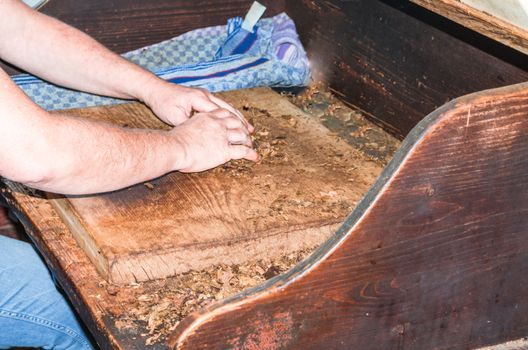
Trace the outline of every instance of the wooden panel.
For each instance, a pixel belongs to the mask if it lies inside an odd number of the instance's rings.
[[[244,16],[253,0],[230,0],[226,1],[216,0],[151,0],[147,1],[137,0],[99,0],[87,1],[65,0],[52,0],[41,9],[41,11],[67,23],[87,33],[117,53],[121,53],[168,39],[193,29],[215,25],[226,24],[228,18],[236,16]],[[261,0],[268,8],[264,16],[271,16],[282,12],[284,8],[284,0]],[[11,75],[20,71],[4,66]]]
[[[72,0],[52,0],[42,8],[42,12],[53,16],[86,32],[115,51],[120,53],[165,40],[193,29],[213,25],[226,24],[228,18],[235,16],[244,16],[251,4],[252,0],[231,0],[227,1],[215,0],[179,0],[175,1],[163,0],[150,1],[132,0],[114,0],[110,1],[102,0],[83,2]],[[283,1],[262,1],[268,8],[266,16],[277,14],[283,9]]]
[[[8,237],[17,239],[18,235],[11,221],[8,217],[7,210],[6,208],[0,206],[0,235],[6,236]],[[0,203],[2,203],[2,198],[0,198]]]
[[[16,226],[9,216],[7,208],[5,206],[6,204],[4,199],[0,194],[0,235],[6,236],[12,238],[20,240],[27,240],[27,238],[20,229],[20,228]]]
[[[283,277],[196,314],[179,325],[170,343],[172,349],[394,349],[467,349],[522,338],[528,331],[528,303],[525,298],[528,280],[528,83],[457,99],[431,114],[411,132],[394,158],[363,201],[336,234],[310,258]]]
[[[413,0],[411,1],[465,26],[515,49],[525,54],[528,54],[528,28],[522,28],[495,16],[458,1],[452,0]],[[522,9],[517,3],[517,8],[510,8],[511,12],[515,10],[522,13]]]
[[[200,270],[215,264],[239,264],[251,259],[269,258],[290,252],[319,245],[333,232],[355,206],[382,170],[381,166],[370,160],[346,142],[333,135],[315,119],[310,118],[278,94],[267,88],[225,93],[225,98],[240,109],[246,109],[246,114],[256,126],[256,142],[263,159],[259,164],[253,165],[248,162],[231,163],[213,171],[191,174],[176,173],[120,191],[94,196],[76,196],[63,200],[54,200],[56,208],[104,277],[115,283],[128,283],[160,278],[193,270]],[[107,121],[132,127],[158,128],[164,125],[141,104],[129,104],[67,111],[72,115]]]
[[[7,211],[6,208],[0,206],[0,228],[11,224],[11,223],[7,215]],[[0,203],[1,201],[3,199],[0,199]]]
[[[335,0],[323,1],[300,0],[287,2],[287,11],[295,21],[309,55],[317,78],[326,81],[344,101],[359,108],[387,130],[402,137],[426,115],[449,100],[468,93],[528,81],[528,61],[525,56],[468,30],[407,1],[339,1]]]

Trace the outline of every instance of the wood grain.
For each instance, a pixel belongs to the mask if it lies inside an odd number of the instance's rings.
[[[89,1],[61,0],[53,0],[43,6],[40,11],[73,26],[85,32],[115,52],[122,53],[162,41],[194,29],[209,26],[226,24],[229,17],[244,16],[251,4],[252,0],[179,0],[175,1],[165,0],[97,0]],[[284,8],[284,0],[264,0],[260,2],[267,6],[266,17],[281,13]],[[10,74],[20,73],[15,68],[4,66]]]
[[[6,236],[12,238],[18,239],[19,237],[11,220],[8,218],[7,209],[1,206],[0,207],[0,235]],[[2,200],[2,198],[0,198],[0,203]]]
[[[360,109],[375,122],[402,139],[423,117],[449,100],[468,93],[528,81],[527,62],[523,54],[512,54],[512,49],[495,44],[494,40],[478,35],[471,30],[431,16],[430,12],[406,0],[384,1],[290,0],[263,2],[269,7],[266,16],[285,11],[294,19],[299,33],[311,59],[316,79],[328,82],[337,95],[350,105]],[[239,15],[249,7],[251,0],[232,0],[228,1],[200,0],[156,1],[123,0],[79,2],[72,0],[53,0],[43,8],[44,12],[86,31],[115,51],[120,53],[160,41],[198,27],[225,23],[228,17]],[[18,72],[8,67],[10,75]]]
[[[174,173],[152,181],[146,186],[142,184],[114,192],[92,196],[75,196],[51,201],[78,241],[103,277],[114,283],[129,283],[161,278],[193,270],[201,270],[215,264],[241,264],[251,259],[267,259],[319,245],[331,235],[369,188],[383,168],[364,156],[352,146],[334,136],[316,120],[308,116],[271,89],[259,88],[226,94],[225,98],[240,109],[245,108],[256,126],[259,146],[275,144],[272,151],[277,154],[264,155],[260,164],[239,163],[212,171],[195,174]],[[129,104],[67,111],[71,115],[110,122],[131,127],[158,128],[164,126],[144,105]]]
[[[170,342],[172,349],[447,349],[474,348],[521,338],[528,330],[528,304],[524,298],[528,284],[528,124],[528,83],[476,94],[455,100],[428,116],[413,129],[392,161],[362,202],[336,234],[310,258],[288,274],[251,291],[217,304],[189,318],[179,326]]]
[[[434,16],[428,11],[406,0],[388,1],[322,1],[301,0],[287,2],[287,12],[294,20],[310,59],[315,78],[327,82],[342,100],[361,110],[384,129],[402,138],[425,116],[452,99],[472,92],[528,81],[527,61],[525,56],[509,48],[498,45],[490,39],[481,36],[440,16]]]
[[[146,327],[135,330],[126,329],[118,325],[121,320],[120,315],[134,306],[125,302],[122,294],[130,294],[134,296],[146,296],[141,293],[133,292],[138,285],[131,286],[126,288],[117,287],[111,288],[99,274],[83,250],[78,245],[68,227],[63,221],[51,204],[49,199],[41,193],[18,184],[4,180],[0,183],[2,187],[2,194],[8,199],[9,204],[23,224],[27,232],[42,254],[56,279],[76,309],[87,328],[91,332],[101,349],[144,349],[148,331]],[[148,348],[155,350],[168,348],[166,343],[158,342]],[[161,280],[157,292],[164,293],[170,288],[164,288]],[[316,105],[321,106],[322,101],[318,100]],[[166,281],[172,283],[171,278]],[[361,123],[360,126],[367,126]],[[326,115],[321,118],[326,119]]]
[[[411,0],[411,1],[432,11],[448,18],[464,26],[472,29],[519,51],[528,55],[528,31],[501,19],[456,0]]]
[[[3,207],[0,206],[0,228],[11,224],[11,223],[7,215],[7,209]]]

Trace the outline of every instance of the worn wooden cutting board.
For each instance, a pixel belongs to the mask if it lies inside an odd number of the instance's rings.
[[[232,162],[207,172],[192,174],[173,173],[147,183],[106,194],[51,199],[52,203],[103,277],[114,283],[128,283],[165,277],[193,269],[201,269],[214,264],[237,264],[256,258],[267,258],[320,244],[335,230],[367,190],[381,171],[381,166],[367,159],[361,152],[332,134],[315,119],[306,115],[283,97],[269,89],[261,88],[224,93],[220,96],[242,110],[256,127],[255,141],[263,159],[258,165],[243,161]],[[165,128],[145,106],[134,103],[121,105],[72,110],[67,113],[86,118],[109,121],[123,126],[134,127]]]

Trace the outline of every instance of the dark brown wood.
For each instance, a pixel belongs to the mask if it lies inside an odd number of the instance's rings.
[[[17,238],[18,236],[11,221],[8,217],[7,213],[7,209],[3,207],[0,207],[0,235],[1,235],[13,238]],[[2,200],[0,197],[0,202],[1,204]]]
[[[170,38],[193,29],[209,26],[226,24],[228,18],[236,16],[244,16],[251,4],[252,0],[231,0],[227,1],[213,0],[180,0],[176,1],[162,0],[151,1],[133,0],[98,0],[86,2],[80,2],[73,0],[52,0],[41,9],[42,12],[53,16],[84,31],[116,52],[121,53]],[[283,10],[284,1],[268,1],[261,2],[268,7],[266,16],[274,15]]]
[[[294,20],[312,61],[316,79],[327,81],[344,101],[362,110],[376,122],[401,138],[425,115],[449,100],[464,94],[521,82],[528,80],[526,58],[510,53],[508,49],[475,35],[462,26],[454,26],[447,20],[441,20],[407,1],[388,1],[393,7],[380,0],[344,2],[339,1],[281,0],[263,2],[269,7],[266,16],[285,10]],[[139,1],[124,0],[79,2],[72,0],[53,0],[41,10],[85,31],[118,53],[161,41],[195,28],[225,23],[226,18],[244,13],[249,6],[251,0],[231,0],[226,2],[217,0]],[[11,75],[18,71],[8,68]]]
[[[211,307],[189,318],[180,325],[169,344],[174,349],[428,349],[467,349],[517,339],[528,333],[528,304],[525,300],[528,279],[528,83],[459,98],[428,116],[409,134],[394,158],[363,201],[347,220],[337,234],[309,258],[287,274],[253,290]]]
[[[0,207],[0,228],[1,228],[7,225],[11,225],[9,224],[11,223],[7,215],[7,209],[3,207]],[[1,202],[1,198],[0,200]]]
[[[13,220],[8,211],[4,198],[0,194],[0,235],[20,240],[27,241],[28,238],[23,231],[18,223]]]
[[[51,0],[41,8],[41,12],[50,15],[87,33],[115,52],[121,53],[166,40],[193,29],[209,26],[226,24],[228,18],[236,16],[244,16],[253,0],[179,0],[175,1],[165,0],[110,0],[79,1],[71,0]],[[285,0],[264,0],[260,2],[267,6],[266,16],[271,16],[283,12]],[[20,71],[4,66],[11,75]]]
[[[287,12],[294,20],[311,60],[316,78],[327,82],[343,100],[363,110],[386,129],[401,137],[405,136],[414,125],[426,115],[453,98],[469,93],[516,83],[528,81],[527,59],[511,53],[512,49],[493,44],[491,39],[469,34],[463,26],[453,26],[448,20],[432,15],[427,11],[407,1],[388,1],[392,6],[381,1],[331,1],[293,0],[287,2]],[[500,55],[513,56],[520,67],[510,63]],[[472,45],[481,44],[479,49]]]
[[[240,110],[246,109],[246,115],[256,127],[257,148],[263,157],[257,165],[239,161],[211,171],[194,174],[172,173],[158,179],[121,190],[92,196],[75,196],[50,200],[103,277],[112,283],[123,284],[146,281],[204,269],[219,264],[242,264],[252,259],[271,259],[320,245],[330,236],[368,190],[382,170],[382,166],[373,161],[355,147],[338,138],[318,121],[304,113],[279,94],[268,88],[256,88],[225,93],[220,96]],[[157,119],[147,107],[137,103],[71,110],[67,114],[132,127],[158,129],[167,126]]]

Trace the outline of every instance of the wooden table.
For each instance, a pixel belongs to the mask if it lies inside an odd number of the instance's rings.
[[[525,342],[506,343],[524,336],[528,330],[528,304],[524,298],[528,284],[528,157],[528,84],[521,84],[456,99],[425,118],[408,136],[376,182],[337,232],[308,258],[289,272],[231,298],[210,305],[176,325],[168,342],[152,340],[151,349],[311,349],[334,348],[386,349],[394,347],[409,349],[450,348],[476,348],[503,342],[497,349],[525,347]],[[134,290],[143,286],[135,284],[118,290],[101,279],[64,224],[47,201],[35,192],[8,181],[3,191],[68,295],[102,348],[140,349],[146,346],[149,322],[170,315],[159,312],[146,321],[143,331],[124,327],[121,320],[112,316],[129,307],[136,295]],[[157,292],[169,286],[165,282],[157,285]]]

